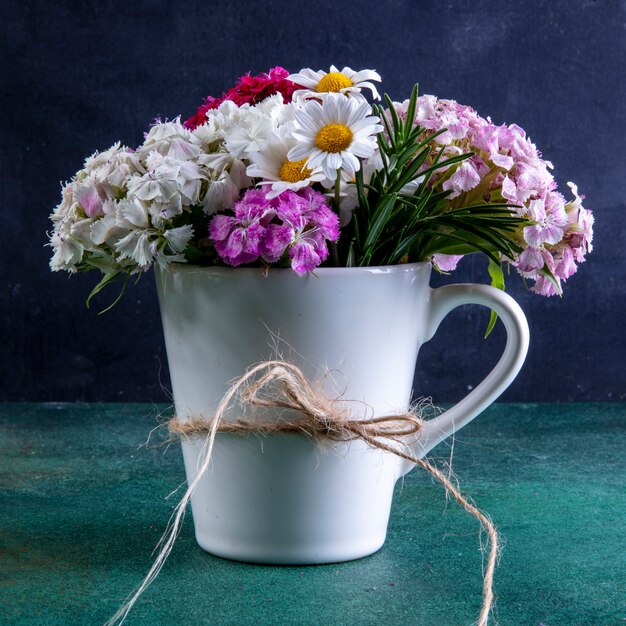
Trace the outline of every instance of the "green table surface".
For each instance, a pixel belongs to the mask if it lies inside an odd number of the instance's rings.
[[[185,480],[179,446],[143,446],[161,408],[143,404],[0,404],[0,624],[100,624],[109,618],[149,569],[152,553],[177,498],[165,498]],[[463,488],[496,521],[505,542],[495,580],[496,604],[493,621],[503,625],[597,625],[626,623],[626,519],[626,404],[539,405],[497,403],[455,437],[454,468]],[[378,553],[358,561],[320,566],[290,567],[242,564],[210,556],[196,545],[190,514],[165,568],[128,616],[127,624],[407,624],[441,625],[472,624],[481,607],[482,561],[477,523],[453,502],[447,502],[442,487],[416,469],[396,489],[386,544]],[[449,458],[451,445],[443,443],[431,455],[441,463]]]

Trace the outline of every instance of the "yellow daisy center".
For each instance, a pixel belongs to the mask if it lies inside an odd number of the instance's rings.
[[[324,152],[337,153],[346,149],[351,145],[353,136],[352,130],[348,127],[342,124],[336,123],[331,123],[321,128],[318,132],[315,141],[317,147]]]
[[[344,74],[340,72],[332,72],[323,76],[318,83],[316,89],[317,92],[340,92],[341,89],[353,86],[352,80]]]
[[[307,158],[293,162],[286,159],[281,166],[279,172],[279,176],[281,180],[291,183],[295,183],[307,179],[311,176],[312,170],[306,167]]]

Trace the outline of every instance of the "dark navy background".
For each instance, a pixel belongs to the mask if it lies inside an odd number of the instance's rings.
[[[570,180],[577,182],[596,218],[595,252],[567,283],[564,297],[547,299],[526,292],[517,276],[510,277],[508,289],[528,315],[532,336],[529,357],[521,375],[503,397],[510,401],[626,401],[625,275],[626,202],[625,198],[626,92],[624,79],[626,4],[619,1],[402,1],[216,2],[212,1],[133,2],[2,2],[2,118],[0,266],[1,303],[0,400],[165,401],[158,374],[167,385],[166,361],[152,274],[145,276],[112,312],[101,317],[83,307],[96,275],[51,274],[48,269],[49,249],[44,247],[49,214],[60,198],[60,181],[71,178],[86,156],[119,140],[136,146],[154,116],[191,115],[207,94],[219,95],[247,70],[257,73],[279,64],[295,72],[304,67],[328,69],[331,64],[377,69],[383,77],[383,88],[395,99],[404,99],[416,80],[423,91],[469,104],[496,122],[521,124],[554,166],[560,187]],[[442,403],[457,400],[492,367],[503,347],[503,330],[481,339],[489,316],[484,309],[467,307],[447,317],[435,339],[421,351],[415,392]],[[487,281],[484,259],[465,258],[456,274],[434,282]]]

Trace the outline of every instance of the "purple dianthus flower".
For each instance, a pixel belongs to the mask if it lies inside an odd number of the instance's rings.
[[[277,261],[286,251],[292,268],[297,274],[304,274],[312,271],[327,259],[329,253],[327,241],[337,241],[339,237],[339,218],[327,204],[323,195],[308,187],[299,192],[285,191],[273,201],[277,219],[281,221],[270,225],[265,244],[264,258],[269,262]]]
[[[234,208],[234,216],[219,214],[214,216],[209,227],[209,233],[219,255],[227,264],[235,266],[256,261],[261,258],[267,263],[275,263],[285,256],[290,260],[292,269],[299,275],[311,272],[329,257],[327,241],[337,241],[339,237],[339,218],[332,210],[321,193],[308,187],[297,192],[286,191],[269,201],[263,190],[248,190]]]
[[[234,207],[234,217],[222,214],[215,215],[209,225],[209,235],[214,242],[216,250],[222,259],[229,265],[236,266],[258,260],[261,255],[262,245],[266,235],[268,225],[274,216],[274,212],[264,193],[260,190],[250,190],[244,196]]]

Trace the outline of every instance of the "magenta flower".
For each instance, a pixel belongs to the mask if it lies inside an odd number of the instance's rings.
[[[229,265],[236,266],[258,260],[261,255],[263,241],[266,235],[267,227],[274,214],[264,193],[259,190],[250,190],[245,194],[243,199],[234,205],[235,217],[222,214],[215,215],[209,225],[209,234],[220,257]]]
[[[293,242],[294,234],[292,227],[285,224],[269,224],[263,245],[263,250],[262,254],[265,261],[269,263],[275,263],[281,259],[289,246]]]
[[[234,208],[235,216],[220,214],[214,216],[209,227],[209,233],[221,258],[230,266],[253,262],[261,259],[267,263],[275,263],[284,258],[289,259],[292,269],[299,274],[304,274],[312,271],[327,259],[329,254],[327,242],[339,239],[339,219],[326,202],[323,195],[308,188],[297,192],[287,191],[269,201],[263,190],[249,190]]]
[[[323,195],[308,187],[299,192],[286,191],[275,199],[277,217],[282,223],[274,226],[267,242],[267,260],[280,258],[286,250],[293,270],[298,274],[304,274],[312,271],[327,259],[329,254],[327,241],[337,241],[339,237],[339,218],[326,203]],[[282,253],[278,253],[282,246]]]
[[[207,122],[207,111],[217,109],[221,103],[227,100],[231,100],[239,107],[245,104],[255,105],[272,95],[278,93],[282,94],[284,103],[291,103],[293,92],[300,87],[288,79],[289,73],[285,68],[277,66],[264,73],[254,76],[249,73],[241,77],[234,87],[230,89],[219,98],[209,96],[194,116],[185,121],[184,126],[191,130]]]

